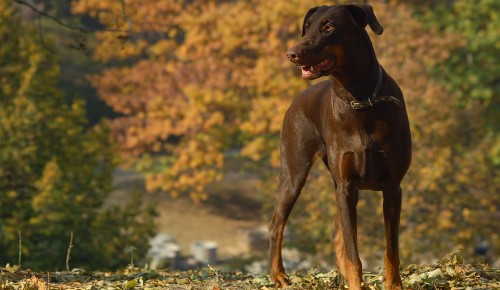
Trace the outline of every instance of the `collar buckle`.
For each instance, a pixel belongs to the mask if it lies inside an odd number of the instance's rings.
[[[360,103],[355,101],[351,101],[350,103],[350,107],[355,110],[359,109],[359,107]]]

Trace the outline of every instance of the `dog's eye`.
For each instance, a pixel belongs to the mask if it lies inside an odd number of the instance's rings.
[[[324,25],[324,29],[328,31],[330,31],[336,28],[335,27],[332,23],[327,23]]]

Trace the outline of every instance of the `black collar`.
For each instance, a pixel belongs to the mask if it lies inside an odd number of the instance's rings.
[[[349,106],[354,110],[359,110],[364,109],[368,107],[373,107],[375,104],[383,102],[393,102],[400,107],[402,107],[401,101],[393,96],[380,96],[378,95],[382,86],[383,75],[382,66],[378,65],[379,74],[378,75],[378,80],[375,88],[372,94],[364,101],[352,101],[349,103],[343,99],[339,99],[346,105]],[[332,93],[333,96],[333,90]]]

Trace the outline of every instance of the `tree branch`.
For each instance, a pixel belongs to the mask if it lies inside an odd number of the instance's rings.
[[[87,32],[91,31],[87,28],[83,27],[78,27],[65,23],[59,19],[40,10],[35,7],[31,4],[22,0],[12,0],[15,2],[21,5],[27,6],[28,7],[35,12],[41,16],[48,18],[62,26],[73,30],[78,30],[82,32]]]
[[[49,47],[47,45],[45,42],[41,21],[41,15],[39,15],[38,18],[38,30],[41,42],[44,47],[49,51],[53,53],[55,53],[55,51]]]
[[[100,31],[117,32],[126,33],[127,31],[122,30],[118,29],[108,28],[105,29],[93,30],[86,27],[78,26],[71,25],[66,23],[55,17],[40,10],[31,4],[23,0],[12,0],[15,2],[21,5],[23,5],[29,8],[39,15],[47,18],[50,19],[60,25],[64,27],[68,28],[72,30],[77,30],[81,32],[86,33]]]

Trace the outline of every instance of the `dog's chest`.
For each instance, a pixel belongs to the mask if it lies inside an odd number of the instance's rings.
[[[337,170],[336,179],[348,181],[355,181],[359,188],[378,190],[382,188],[386,180],[388,173],[388,160],[393,150],[390,146],[391,132],[391,128],[390,124],[381,120],[358,120],[347,122],[340,122],[332,137],[333,140],[330,152],[333,156],[336,172]]]
[[[393,128],[393,123],[387,118],[374,113],[366,113],[360,114],[356,112],[353,114],[336,120],[331,137],[336,147],[341,148],[345,147],[354,150],[377,152],[381,150],[388,150],[387,145],[391,143],[396,128]]]

